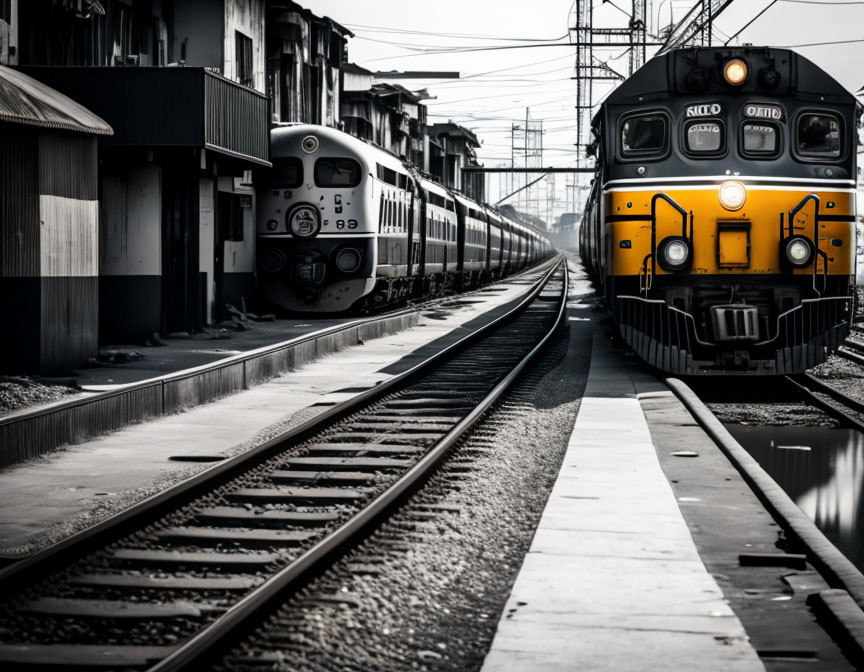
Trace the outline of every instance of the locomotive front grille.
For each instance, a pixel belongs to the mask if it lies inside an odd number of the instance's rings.
[[[732,304],[728,305],[713,306],[711,310],[714,339],[716,343],[743,341],[755,341],[759,339],[758,316],[758,311],[756,307],[743,304]]]

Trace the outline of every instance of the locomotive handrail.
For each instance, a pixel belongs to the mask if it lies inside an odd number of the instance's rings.
[[[770,344],[776,341],[779,337],[780,325],[782,320],[788,319],[794,314],[802,310],[805,305],[815,305],[829,302],[832,303],[844,301],[849,301],[849,296],[831,296],[809,299],[802,299],[800,304],[778,315],[775,321],[776,326],[775,335],[770,338],[754,343],[754,346],[762,346]]]
[[[681,206],[665,193],[661,192],[653,195],[651,202],[651,213],[650,217],[651,225],[651,253],[647,255],[643,261],[643,268],[647,277],[647,264],[649,257],[651,260],[651,274],[652,282],[656,272],[656,226],[657,222],[656,211],[656,205],[658,200],[663,200],[675,209],[682,217],[682,237],[687,239],[691,255],[693,250],[693,216],[691,211],[690,216],[690,229],[688,237],[687,222],[687,217],[688,213]],[[646,284],[645,289],[647,298],[647,292],[650,287],[646,278]]]
[[[813,232],[812,241],[815,254],[813,263],[812,286],[815,293],[821,298],[822,291],[818,290],[816,286],[816,279],[818,272],[818,260],[821,256],[824,262],[823,271],[823,292],[827,287],[828,255],[819,248],[818,237],[818,229],[820,218],[820,209],[821,199],[817,194],[811,193],[802,199],[796,207],[789,211],[788,226],[788,233],[787,237],[794,235],[794,218],[805,206],[812,199],[814,204]],[[782,212],[781,214],[781,227],[782,225]]]

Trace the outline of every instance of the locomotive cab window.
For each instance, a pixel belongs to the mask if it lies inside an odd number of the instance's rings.
[[[359,185],[361,178],[361,170],[358,162],[349,158],[332,158],[322,157],[316,161],[314,169],[316,187],[355,187]]]
[[[700,120],[685,123],[684,127],[685,147],[688,153],[700,155],[716,154],[723,153],[725,146],[725,136],[723,123],[715,120]]]
[[[289,158],[273,160],[272,186],[285,189],[294,189],[300,187],[303,182],[303,165],[301,159],[294,157]]]
[[[668,146],[668,121],[665,115],[658,113],[649,113],[626,117],[620,124],[620,149],[622,157],[644,157],[664,154]]]
[[[780,130],[778,125],[768,122],[762,121],[758,122],[745,122],[741,128],[741,148],[744,155],[756,158],[768,158],[776,156],[780,153]]]
[[[833,114],[823,113],[807,113],[801,115],[798,119],[796,132],[797,136],[797,148],[800,155],[807,158],[834,159],[841,157],[841,128],[839,118]]]

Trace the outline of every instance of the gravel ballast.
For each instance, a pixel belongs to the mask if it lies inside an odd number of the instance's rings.
[[[430,481],[370,537],[291,600],[264,624],[254,627],[255,634],[222,661],[221,670],[260,669],[262,663],[278,670],[477,670],[481,665],[555,479],[573,426],[587,376],[591,338],[591,324],[575,322],[568,352],[563,338],[507,399],[484,419],[472,436],[458,445]]]

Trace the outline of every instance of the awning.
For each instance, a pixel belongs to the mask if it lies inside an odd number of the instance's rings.
[[[0,121],[46,128],[60,129],[99,135],[113,135],[113,130],[105,121],[77,102],[40,82],[20,72],[4,66],[0,66]]]

